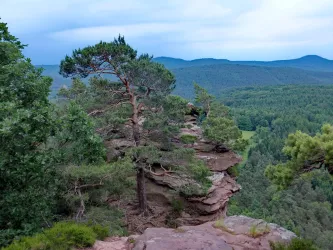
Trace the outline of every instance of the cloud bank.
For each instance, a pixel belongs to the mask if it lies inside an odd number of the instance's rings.
[[[163,1],[141,0],[125,0],[119,1],[109,0],[1,0],[0,16],[9,26],[12,32],[24,42],[29,43],[27,54],[38,64],[56,63],[73,49],[97,42],[101,40],[109,41],[119,34],[124,35],[132,46],[142,52],[147,52],[156,56],[170,56],[191,59],[202,57],[226,58],[237,60],[269,60],[298,57],[307,54],[316,54],[333,59],[333,0],[246,0],[239,1],[207,0],[175,0]]]

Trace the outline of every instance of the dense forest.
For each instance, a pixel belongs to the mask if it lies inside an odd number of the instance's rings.
[[[243,166],[239,167],[237,181],[242,187],[242,191],[233,197],[229,209],[229,215],[238,214],[243,214],[253,217],[260,218],[280,224],[302,236],[313,240],[323,249],[333,249],[333,228],[331,222],[333,218],[333,179],[328,170],[320,169],[306,173],[294,179],[288,187],[280,189],[271,182],[265,174],[267,166],[287,161],[290,157],[282,152],[286,139],[290,133],[294,133],[298,130],[311,135],[315,135],[320,132],[323,124],[328,123],[333,124],[333,109],[332,104],[333,86],[314,86],[291,85],[287,86],[271,86],[235,89],[225,93],[221,100],[229,106],[240,128],[244,130],[255,130],[255,134],[252,138],[247,163]],[[281,178],[276,184],[283,184]]]

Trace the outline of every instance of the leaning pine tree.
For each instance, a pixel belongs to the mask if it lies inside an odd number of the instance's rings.
[[[159,118],[159,112],[165,98],[173,90],[175,81],[174,76],[162,65],[152,61],[152,57],[145,54],[138,56],[137,51],[130,47],[125,41],[124,37],[120,36],[112,42],[101,42],[93,46],[89,46],[83,49],[74,50],[72,56],[68,56],[61,62],[60,69],[60,73],[65,77],[87,77],[92,75],[99,76],[111,75],[117,78],[119,81],[107,81],[109,101],[102,109],[96,110],[91,114],[101,114],[122,105],[128,106],[130,111],[128,119],[131,125],[132,139],[137,150],[136,152],[150,152],[142,149],[142,142],[143,130],[140,124],[140,117],[144,116],[147,125],[149,128],[149,122],[147,123],[147,116],[151,115],[154,119]],[[146,164],[140,164],[140,156],[133,160],[137,171],[137,195],[141,212],[145,213],[147,210],[147,204],[145,192],[145,178]]]

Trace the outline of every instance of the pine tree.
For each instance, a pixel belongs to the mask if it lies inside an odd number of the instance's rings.
[[[326,168],[329,173],[333,175],[333,126],[329,124],[324,124],[321,130],[321,133],[314,136],[309,135],[300,131],[296,131],[295,133],[289,135],[284,147],[283,151],[290,159],[289,161],[280,164],[268,166],[265,172],[266,176],[270,179],[281,189],[287,187],[293,180],[296,176],[317,169]]]
[[[103,76],[107,75],[111,75],[117,78],[117,82],[107,80],[98,78],[93,79],[97,85],[104,84],[104,98],[108,100],[106,105],[90,112],[90,115],[98,114],[102,114],[110,110],[122,107],[128,111],[128,117],[121,117],[131,122],[131,129],[132,137],[135,147],[140,148],[142,145],[142,133],[140,122],[140,117],[145,117],[146,121],[153,121],[147,116],[158,118],[164,99],[173,90],[175,81],[173,76],[163,65],[153,62],[151,57],[145,54],[138,56],[136,51],[129,46],[125,41],[124,37],[120,36],[112,42],[101,42],[93,46],[89,46],[83,49],[74,50],[71,57],[67,56],[61,63],[60,72],[64,77],[87,77],[93,75]],[[137,172],[137,192],[140,210],[143,212],[147,212],[147,204],[144,184],[145,164],[141,164],[139,159],[133,159]]]

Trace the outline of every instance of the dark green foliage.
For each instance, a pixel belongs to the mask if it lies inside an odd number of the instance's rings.
[[[108,234],[114,236],[126,236],[129,234],[128,233],[124,219],[124,213],[120,210],[116,208],[103,206],[97,207],[91,206],[93,207],[90,207],[86,214],[83,222],[90,226],[94,227],[95,226],[99,227],[101,226],[104,228],[100,231],[103,231],[105,227],[106,228],[108,229]]]
[[[206,89],[211,93],[218,97],[221,94],[225,93],[226,90],[230,90],[233,88],[275,85],[296,84],[316,84],[320,85],[327,84],[327,85],[332,84],[333,72],[317,72],[293,68],[262,67],[258,66],[236,65],[205,65],[203,66],[172,69],[178,83],[174,93],[182,96],[186,98],[192,99],[195,94],[192,88],[193,81],[198,82]]]
[[[313,240],[321,249],[332,249],[332,236],[333,228],[331,224],[326,222],[333,220],[332,201],[332,178],[328,172],[323,169],[315,171],[294,180],[288,188],[282,191],[278,191],[264,174],[266,167],[288,161],[288,157],[281,151],[289,133],[295,133],[297,129],[315,136],[325,122],[333,123],[332,104],[330,97],[333,93],[333,88],[329,87],[315,86],[277,86],[273,87],[267,87],[240,89],[225,94],[223,101],[231,106],[231,113],[236,115],[237,120],[243,116],[250,116],[253,126],[257,127],[255,135],[251,138],[252,146],[249,151],[249,158],[245,165],[239,168],[240,173],[236,181],[242,186],[242,190],[231,199],[228,214],[233,215],[243,214],[251,217],[264,219],[269,222],[276,223],[293,231],[305,238]],[[265,122],[267,127],[261,127]]]
[[[318,248],[314,246],[312,241],[304,239],[297,238],[293,238],[289,244],[278,243],[275,243],[271,242],[270,245],[272,250],[318,250]]]
[[[200,106],[203,114],[202,119],[200,119],[199,123],[202,123],[203,135],[209,140],[217,144],[223,145],[235,150],[243,150],[248,142],[242,138],[242,133],[228,114],[229,110],[222,104],[214,100],[213,96],[209,95],[207,91],[195,83],[194,85],[196,96],[195,94],[195,98],[196,104]]]
[[[96,235],[96,239],[101,240],[102,240],[108,237],[110,233],[109,228],[107,226],[103,226],[98,224],[91,226],[91,228]]]
[[[187,184],[182,186],[179,191],[180,195],[184,196],[185,198],[190,197],[198,197],[205,196],[207,194],[207,190],[204,190],[200,185],[194,184]]]
[[[326,123],[321,130],[321,134],[312,137],[300,131],[296,131],[296,133],[288,135],[283,152],[291,159],[285,163],[276,165],[268,166],[265,172],[268,178],[275,184],[279,186],[279,188],[284,188],[288,186],[296,175],[323,167],[327,169],[330,174],[333,174],[333,127]]]
[[[103,162],[105,158],[105,151],[102,139],[94,132],[94,124],[92,120],[76,102],[71,102],[56,113],[59,117],[58,130],[55,137],[50,139],[49,144],[50,149],[54,150],[57,154],[58,161],[68,164],[70,163],[77,164],[97,164]]]
[[[176,199],[172,199],[171,204],[172,208],[175,213],[180,214],[184,209],[184,204],[182,200]]]
[[[197,141],[197,137],[192,135],[187,134],[183,134],[182,136],[181,134],[180,140],[182,143],[187,144],[192,144]]]
[[[203,129],[203,133],[206,138],[216,143],[222,144],[232,149],[239,150],[243,150],[246,145],[246,141],[242,139],[242,134],[238,127],[235,125],[234,121],[228,118],[222,117],[214,117],[210,116],[204,121],[202,125]]]
[[[222,102],[226,105],[232,108],[231,115],[236,118],[236,123],[240,126],[244,126],[244,120],[250,119],[253,131],[258,127],[272,127],[280,136],[285,137],[290,133],[300,130],[305,133],[313,134],[319,131],[323,124],[332,122],[333,112],[331,108],[332,104],[330,98],[333,94],[333,86],[327,86],[299,85],[289,86],[281,86],[251,87],[231,90],[223,94],[221,98]]]
[[[98,206],[103,206],[109,197],[113,196],[117,198],[130,194],[132,189],[134,186],[134,181],[130,178],[134,173],[133,163],[127,158],[110,164],[94,165],[80,165],[82,166],[71,165],[63,167],[61,174],[63,178],[63,186],[66,186],[62,197],[65,201],[68,211],[79,221],[85,220],[85,213],[91,205]]]
[[[195,104],[199,106],[205,114],[206,115],[208,115],[210,111],[214,98],[214,96],[210,95],[206,90],[196,83],[194,83],[195,99]]]
[[[23,47],[17,39],[10,35],[5,24],[0,22],[0,131],[0,231],[0,245],[6,245],[11,241],[12,237],[21,234],[29,234],[35,231],[52,218],[52,211],[55,203],[54,199],[56,191],[55,184],[55,169],[51,162],[51,158],[47,153],[44,147],[48,137],[54,132],[54,123],[51,115],[52,107],[48,100],[49,90],[52,80],[41,75],[41,70],[37,70],[31,63],[29,59],[24,58],[21,51]]]

